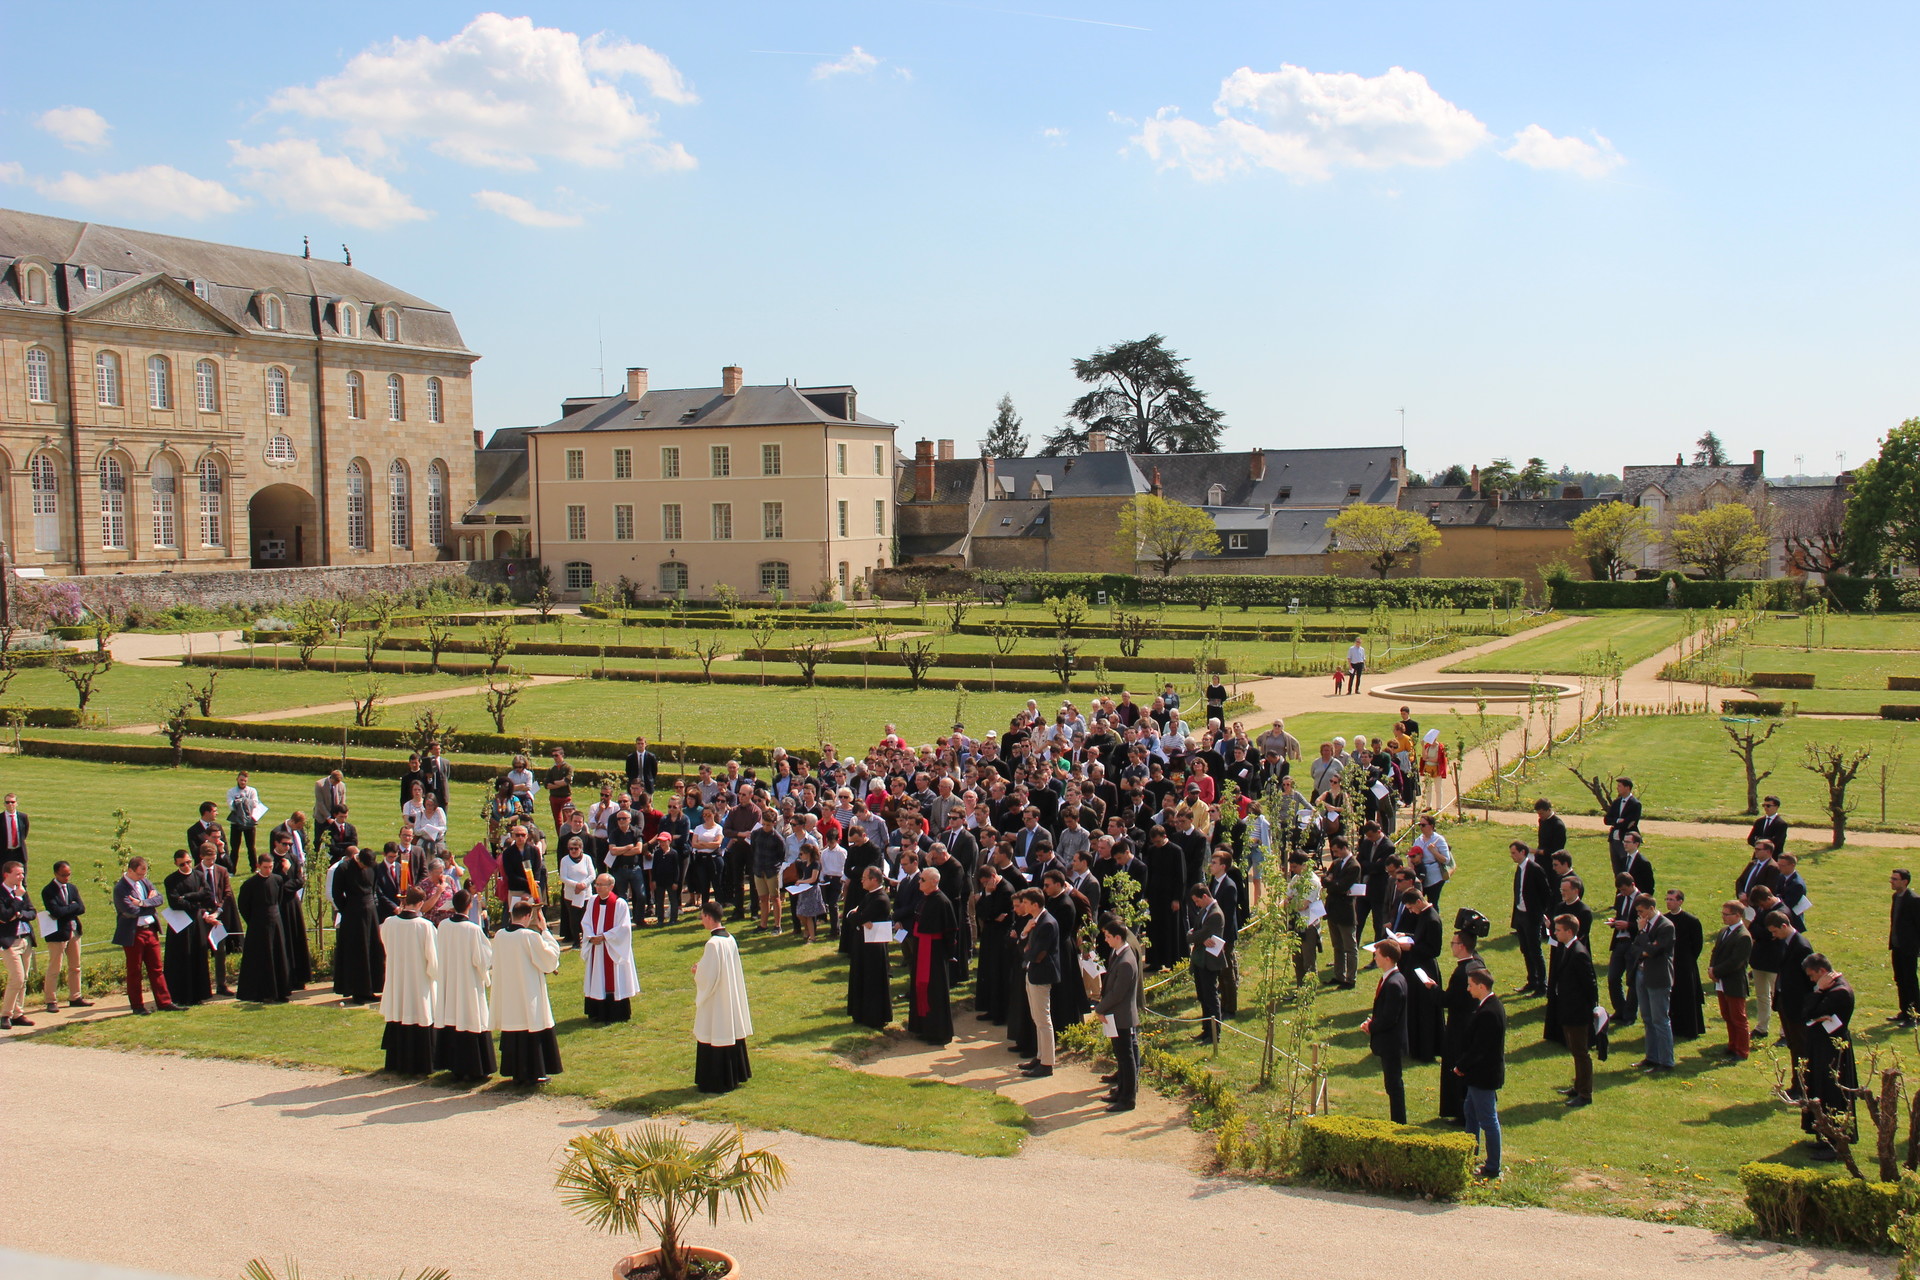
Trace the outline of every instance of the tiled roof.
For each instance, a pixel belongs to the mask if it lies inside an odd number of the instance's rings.
[[[821,405],[846,399],[847,388],[806,388],[783,384],[764,386],[745,386],[729,397],[719,387],[648,390],[637,403],[627,399],[624,390],[588,404],[533,430],[542,434],[686,427],[713,428],[802,425],[814,423],[851,423],[864,426],[887,427],[892,425],[857,412],[850,418],[836,416]]]

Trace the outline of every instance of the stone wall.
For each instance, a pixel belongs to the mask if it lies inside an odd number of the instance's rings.
[[[523,582],[535,561],[424,561],[384,565],[226,570],[201,572],[76,576],[66,579],[77,586],[90,609],[106,606],[118,611],[131,605],[160,610],[180,603],[213,608],[236,605],[265,607],[317,598],[355,596],[375,592],[399,593],[447,579],[470,579],[481,583]]]

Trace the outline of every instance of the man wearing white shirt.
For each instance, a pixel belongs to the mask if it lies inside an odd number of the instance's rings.
[[[246,847],[246,865],[251,867],[255,860],[255,837],[257,821],[264,812],[257,790],[250,785],[246,771],[237,773],[235,786],[229,789],[226,796],[229,818],[229,853],[223,864],[233,871],[243,837]]]
[[[1348,694],[1355,694],[1359,692],[1367,658],[1367,652],[1357,635],[1348,651],[1347,660],[1349,669]]]
[[[840,842],[837,831],[830,827],[823,840],[820,853],[821,864],[820,889],[827,912],[830,932],[838,929],[838,903],[844,882],[847,857],[847,850]]]
[[[1421,877],[1424,897],[1437,909],[1443,889],[1454,868],[1454,860],[1445,837],[1438,832],[1432,817],[1428,815],[1420,818],[1419,833],[1410,845],[1410,861],[1412,853],[1418,853],[1417,869]]]

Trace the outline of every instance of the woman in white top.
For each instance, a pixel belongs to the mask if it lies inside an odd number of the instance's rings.
[[[581,934],[581,923],[598,869],[583,837],[567,836],[565,850],[558,864],[558,874],[562,884],[563,903],[561,941],[579,945]]]
[[[689,861],[685,871],[686,887],[706,900],[719,890],[721,883],[722,852],[725,841],[724,829],[717,820],[717,808],[708,804],[700,810],[700,821],[689,833]]]
[[[532,796],[536,788],[535,778],[531,771],[529,758],[521,753],[513,756],[512,767],[506,776],[511,791],[518,795]]]

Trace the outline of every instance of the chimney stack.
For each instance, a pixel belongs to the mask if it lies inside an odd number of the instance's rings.
[[[1475,463],[1471,468],[1469,482],[1470,496],[1477,498],[1481,496],[1480,475],[1480,469]]]
[[[1255,482],[1263,481],[1266,470],[1266,462],[1263,449],[1254,449],[1250,455],[1249,468],[1250,479]]]
[[[930,502],[934,496],[936,467],[933,441],[922,439],[915,444],[915,463],[914,502]]]
[[[1088,434],[1086,448],[1086,452],[1104,452],[1108,450],[1108,433],[1101,430],[1091,430]]]
[[[473,432],[474,438],[474,446],[476,450],[481,450],[485,448],[483,431],[476,428]]]
[[[1151,478],[1150,491],[1156,497],[1163,496],[1163,484],[1160,470],[1156,465],[1153,470]]]
[[[741,390],[744,379],[744,372],[742,366],[725,366],[722,370],[722,395],[730,397],[735,395]]]
[[[1764,473],[1765,457],[1764,450],[1757,449],[1753,451],[1753,465],[1757,473],[1764,479]]]
[[[1579,500],[1584,498],[1584,492],[1582,486],[1576,485],[1563,485],[1559,495],[1562,500]]]
[[[626,371],[626,399],[630,402],[639,402],[648,390],[649,374],[647,368],[629,367]]]
[[[953,439],[941,439],[937,441],[936,455],[938,460],[945,461],[953,461],[955,456],[955,445]]]

